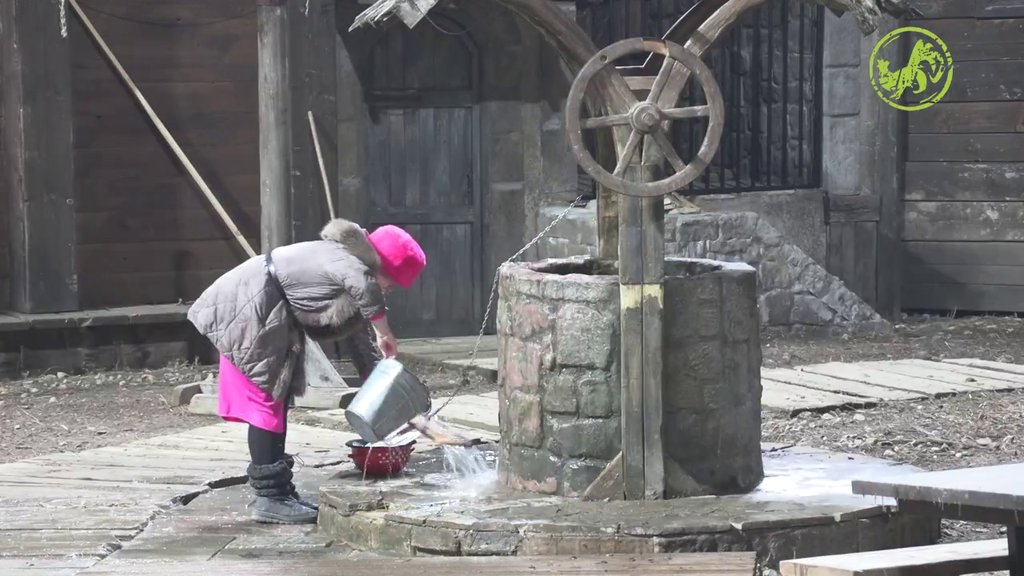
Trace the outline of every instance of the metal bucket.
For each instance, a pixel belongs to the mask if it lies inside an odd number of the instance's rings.
[[[428,390],[424,384],[394,359],[385,359],[380,362],[352,400],[345,412],[348,422],[359,436],[368,443],[380,442],[390,434],[404,427],[414,417],[428,412],[432,406]]]

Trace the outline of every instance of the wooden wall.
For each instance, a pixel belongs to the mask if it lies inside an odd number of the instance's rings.
[[[76,219],[78,236],[77,257],[82,308],[168,303],[193,299],[216,277],[242,260],[245,256],[102,55],[77,20],[70,17],[74,114]],[[118,58],[254,247],[259,243],[259,213],[257,33],[253,0],[88,0],[83,7]]]
[[[949,45],[955,64],[953,84],[943,101],[928,110],[908,113],[904,240],[906,249],[902,308],[977,311],[1024,311],[1024,0],[930,0],[922,8],[928,18],[915,23],[936,32]]]

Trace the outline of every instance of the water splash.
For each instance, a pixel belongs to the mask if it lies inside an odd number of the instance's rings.
[[[448,487],[462,498],[474,500],[484,498],[493,492],[497,484],[498,477],[493,455],[489,459],[487,454],[475,447],[443,446],[443,452],[445,469],[451,477],[448,483]]]

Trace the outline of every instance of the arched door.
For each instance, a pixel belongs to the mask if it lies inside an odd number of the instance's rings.
[[[482,247],[477,93],[478,81],[476,52],[465,30],[451,22],[434,15],[411,30],[395,24],[372,46],[370,84],[367,96],[370,113],[368,166],[369,170],[370,225],[396,224],[408,230],[422,245],[428,257],[428,269],[411,289],[395,295],[389,302],[389,317],[400,337],[469,335],[477,332],[481,319],[481,289]]]

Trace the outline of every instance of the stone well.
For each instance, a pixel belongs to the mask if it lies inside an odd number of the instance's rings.
[[[579,497],[618,453],[621,447],[619,356],[619,283],[614,265],[583,257],[506,265],[501,268],[498,317],[501,450],[498,469],[503,483],[514,490]],[[760,441],[761,405],[759,327],[755,270],[746,264],[669,257],[665,262],[663,377],[663,436],[667,498],[742,493],[753,490],[763,478]]]

